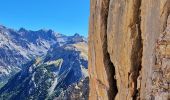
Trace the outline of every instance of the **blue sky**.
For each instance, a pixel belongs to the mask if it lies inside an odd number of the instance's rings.
[[[21,27],[32,30],[36,30],[44,28],[47,29],[51,29],[57,32],[59,32],[67,35],[71,35],[77,32],[87,37],[88,31],[89,14],[90,10],[89,11],[90,0],[0,0],[0,24],[11,28],[18,29]]]

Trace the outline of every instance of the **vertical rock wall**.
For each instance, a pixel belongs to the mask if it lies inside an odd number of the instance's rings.
[[[89,99],[92,100],[150,100],[170,100],[170,0],[91,0],[90,30],[89,33],[89,62],[90,84],[90,90]]]

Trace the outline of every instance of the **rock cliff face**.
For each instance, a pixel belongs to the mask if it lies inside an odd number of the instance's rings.
[[[89,99],[92,100],[140,100],[170,100],[170,0],[91,0],[90,30],[89,33],[89,64],[90,84],[90,88]]]

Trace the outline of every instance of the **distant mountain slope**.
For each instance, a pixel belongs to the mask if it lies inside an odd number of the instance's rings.
[[[0,83],[7,81],[8,78],[13,75],[21,69],[22,69],[22,64],[23,64],[37,57],[45,55],[50,47],[55,44],[60,45],[60,46],[69,43],[73,43],[86,40],[85,38],[77,34],[76,34],[73,36],[66,36],[55,32],[51,30],[41,30],[43,29],[36,31],[27,30],[23,28],[22,28],[18,30],[14,30],[9,28],[3,27],[5,26],[0,26]]]
[[[87,67],[88,63],[87,52],[87,41],[85,40],[81,40],[81,39],[78,34],[75,34],[75,36],[71,37],[68,42],[62,45],[59,43],[54,44],[48,51],[46,55],[47,56],[40,57],[31,61],[24,65],[23,64],[23,69],[10,79],[8,83],[0,90],[0,97],[1,99],[12,100],[31,100],[29,99],[38,100],[61,98],[59,99],[64,100],[65,97],[62,96],[62,93],[67,94],[68,98],[72,96],[73,95],[79,95],[74,98],[78,98],[85,99],[86,96],[87,98],[88,92],[88,79],[84,79],[88,77]],[[77,87],[81,88],[78,93],[76,93],[76,89]],[[71,90],[75,90],[75,93],[69,94],[68,93],[72,92]],[[74,84],[79,83],[79,85],[77,86]],[[80,85],[84,83],[84,86]],[[84,95],[80,95],[81,93]],[[70,91],[71,86],[72,88]]]
[[[77,83],[75,83],[71,85],[57,97],[56,96],[55,100],[88,100],[89,90],[89,78],[87,77],[84,79],[83,79]]]

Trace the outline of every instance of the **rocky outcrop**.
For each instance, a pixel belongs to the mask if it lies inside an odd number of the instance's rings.
[[[90,84],[90,88],[89,99],[92,100],[151,100],[170,100],[170,75],[169,77],[170,69],[170,17],[170,0],[91,0],[90,30],[89,33],[89,64]]]
[[[60,96],[54,99],[55,100],[88,100],[89,86],[88,87],[89,83],[89,79],[87,76],[86,78],[82,80],[77,83],[71,85],[63,92],[59,95]]]

